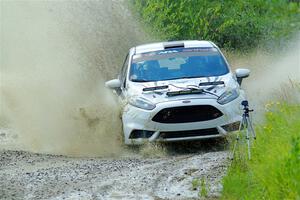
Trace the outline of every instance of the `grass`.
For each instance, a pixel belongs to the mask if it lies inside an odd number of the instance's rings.
[[[196,178],[192,180],[192,189],[194,190],[198,190],[198,197],[200,198],[204,198],[208,197],[208,185],[207,185],[204,177],[203,177],[200,179]]]
[[[266,105],[266,121],[264,125],[256,127],[257,139],[253,144],[251,151],[253,159],[249,160],[247,158],[245,145],[241,145],[228,171],[227,175],[223,180],[224,186],[221,199],[300,199],[300,104],[295,103],[291,104],[276,102],[278,103],[270,103]]]

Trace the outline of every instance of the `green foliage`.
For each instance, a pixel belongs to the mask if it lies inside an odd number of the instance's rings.
[[[193,190],[197,190],[200,185],[200,182],[198,178],[194,178],[192,181],[192,188]]]
[[[232,164],[229,169],[227,176],[223,179],[224,187],[222,198],[225,199],[300,199],[300,105],[291,105],[275,103],[266,106],[269,111],[267,112],[266,117],[267,120],[265,125],[257,128],[256,132],[257,132],[258,139],[254,142],[252,150],[252,158],[249,162],[246,155],[242,156],[243,152],[243,149],[239,149]]]
[[[197,190],[199,191],[198,194],[199,198],[203,197],[207,197],[208,195],[208,185],[207,185],[204,177],[200,178],[202,179],[194,178],[192,181],[192,188],[193,190]]]
[[[261,41],[267,41],[268,44],[273,44],[274,39],[279,42],[283,41],[293,33],[300,30],[300,8],[299,3],[291,2],[284,0],[236,0],[232,1],[228,0],[164,0],[132,0],[135,8],[140,14],[143,20],[150,26],[154,33],[158,34],[164,39],[169,40],[192,39],[202,39],[214,41],[221,47],[229,49],[247,49],[259,46]]]
[[[200,197],[207,197],[208,196],[208,192],[206,186],[207,188],[206,183],[204,177],[202,177],[200,185],[201,187],[201,189],[199,193],[200,193]]]

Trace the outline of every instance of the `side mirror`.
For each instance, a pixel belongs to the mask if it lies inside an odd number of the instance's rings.
[[[239,68],[235,70],[236,78],[237,76],[237,81],[239,84],[240,85],[241,85],[243,78],[247,78],[250,74],[250,70],[248,69]]]
[[[117,89],[121,87],[121,83],[119,79],[115,79],[105,82],[105,86],[110,89]]]

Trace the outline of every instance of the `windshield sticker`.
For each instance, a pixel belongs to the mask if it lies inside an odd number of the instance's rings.
[[[182,50],[182,52],[201,52],[212,51],[216,51],[216,49],[211,47],[204,47],[202,48],[187,48]]]
[[[164,51],[158,52],[158,55],[172,53],[176,53],[180,51],[177,50],[166,50],[168,51]]]
[[[133,55],[133,62],[135,63],[141,61],[157,59],[162,58],[166,58],[166,56],[170,57],[183,56],[197,56],[199,52],[200,53],[204,56],[203,52],[204,53],[210,54],[212,53],[214,54],[218,52],[216,48],[210,47],[204,47],[200,48],[179,48],[171,50],[164,50],[152,52],[144,53]]]

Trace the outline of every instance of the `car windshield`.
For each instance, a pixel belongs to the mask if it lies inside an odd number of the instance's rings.
[[[229,72],[228,66],[219,52],[216,48],[183,48],[179,49],[170,49],[159,51],[141,54],[137,54],[133,56],[132,62],[129,74],[129,79],[134,82],[142,82],[159,81],[176,79],[187,78],[207,77],[214,76],[218,76],[226,74]]]

